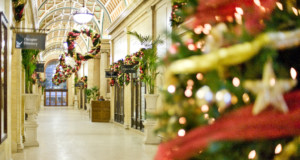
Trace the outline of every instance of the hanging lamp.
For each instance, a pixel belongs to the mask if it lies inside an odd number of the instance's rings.
[[[87,8],[85,6],[85,1],[83,1],[83,7],[81,8],[73,14],[73,18],[76,23],[81,24],[85,24],[91,21],[94,15],[95,14],[89,13],[89,12]]]

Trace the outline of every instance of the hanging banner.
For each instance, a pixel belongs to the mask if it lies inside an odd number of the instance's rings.
[[[19,49],[36,49],[45,50],[45,43],[47,34],[43,33],[16,33],[16,45],[15,47]]]

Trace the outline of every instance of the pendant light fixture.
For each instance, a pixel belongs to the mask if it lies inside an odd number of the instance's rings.
[[[85,24],[91,21],[94,15],[95,14],[89,13],[89,12],[87,8],[85,6],[85,1],[83,0],[83,7],[78,10],[80,11],[76,11],[73,15],[73,18],[76,23],[81,24]]]

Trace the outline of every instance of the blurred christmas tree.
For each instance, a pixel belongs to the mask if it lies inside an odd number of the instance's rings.
[[[160,145],[156,158],[165,160],[174,159],[236,160],[253,159],[265,160],[300,159],[300,95],[297,73],[300,69],[299,53],[300,37],[300,1],[291,0],[173,0],[172,22],[179,22],[174,27],[172,37],[173,43],[164,61],[167,69],[164,90],[164,106],[156,115],[159,121],[156,132],[164,138],[164,142]],[[180,24],[179,28],[175,27]]]

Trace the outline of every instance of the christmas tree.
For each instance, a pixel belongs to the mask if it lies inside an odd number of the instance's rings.
[[[163,141],[160,145],[155,159],[159,160],[182,159],[229,160],[257,159],[262,160],[271,160],[300,159],[300,95],[297,73],[300,69],[299,51],[300,39],[300,1],[291,0],[173,0],[172,22],[173,26],[172,40],[173,42],[164,60],[167,69],[163,93],[164,104],[161,110],[155,115],[158,119],[157,133],[163,137]]]

